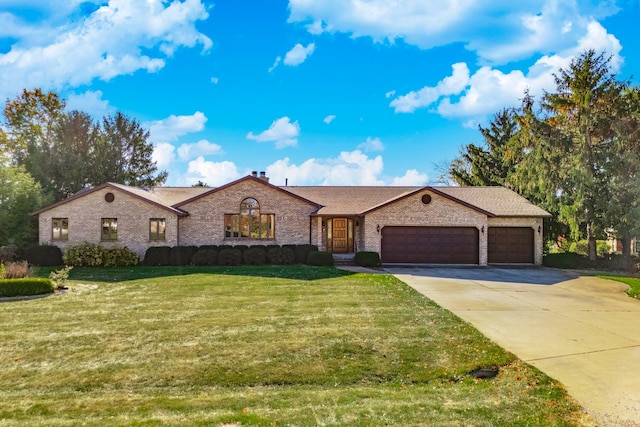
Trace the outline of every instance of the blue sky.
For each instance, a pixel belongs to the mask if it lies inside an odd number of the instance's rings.
[[[90,112],[96,119],[119,110],[138,120],[150,131],[157,165],[170,173],[167,185],[186,186],[201,180],[215,187],[255,171],[266,171],[273,184],[306,185],[419,185],[436,183],[441,167],[456,157],[463,145],[482,141],[477,125],[487,125],[493,114],[504,107],[517,106],[526,88],[535,96],[554,89],[552,73],[588,48],[612,54],[612,67],[619,77],[637,83],[640,72],[639,1],[578,1],[376,0],[122,0],[100,1],[0,0],[0,99],[14,98],[23,88],[40,88],[56,91],[68,101],[68,108]]]

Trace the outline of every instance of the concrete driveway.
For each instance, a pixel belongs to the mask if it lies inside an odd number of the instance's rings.
[[[497,267],[393,267],[385,266],[385,270],[471,324],[496,343],[562,383],[570,394],[603,426],[640,426],[640,301],[628,297],[624,292],[628,286],[617,282],[591,277],[582,277],[563,271],[538,267],[507,268]]]

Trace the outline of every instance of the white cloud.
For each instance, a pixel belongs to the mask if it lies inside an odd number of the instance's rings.
[[[194,158],[195,156],[216,155],[222,154],[223,151],[221,146],[203,139],[195,143],[186,143],[181,145],[177,150],[178,155],[181,160],[188,160]]]
[[[283,61],[284,64],[290,66],[297,66],[303,63],[315,50],[315,44],[311,43],[305,47],[302,44],[298,43],[289,51],[286,54]]]
[[[271,73],[280,63],[282,59],[281,56],[277,56],[273,64],[268,70],[269,73]]]
[[[208,119],[202,112],[198,111],[191,115],[183,115],[179,116],[173,115],[161,120],[151,122],[147,124],[152,139],[164,142],[173,141],[186,134],[200,131],[204,129],[204,126]]]
[[[217,85],[219,82],[219,78],[217,77],[211,77],[210,81],[215,85]]]
[[[241,177],[235,164],[229,161],[217,162],[207,161],[201,156],[196,159],[189,162],[186,175],[183,178],[187,185],[192,185],[200,181],[206,182],[209,186],[220,186]]]
[[[396,91],[394,90],[392,90],[385,93],[385,98],[389,98],[393,97],[396,93]]]
[[[153,160],[157,162],[159,167],[166,167],[171,165],[175,160],[176,150],[181,160],[186,160],[200,154],[218,154],[222,149],[216,144],[210,143],[206,140],[202,140],[195,144],[182,144],[178,149],[170,143],[187,134],[203,130],[207,119],[205,115],[201,112],[197,111],[192,115],[184,115],[180,116],[172,115],[164,119],[143,124],[150,131],[150,138],[154,143],[155,147],[153,155]],[[194,152],[198,150],[202,150],[202,152]]]
[[[77,110],[85,112],[89,114],[96,119],[100,118],[113,113],[116,109],[112,106],[111,106],[107,100],[102,99],[103,92],[99,90],[95,91],[88,90],[80,94],[72,93],[67,96],[67,101],[66,105],[69,110]]]
[[[271,183],[278,185],[284,185],[286,181],[290,185],[424,185],[428,177],[413,170],[408,170],[402,177],[381,178],[383,170],[383,160],[381,155],[371,158],[358,149],[351,152],[341,152],[338,157],[321,159],[311,158],[298,165],[292,163],[288,157],[277,161],[267,167],[266,171]]]
[[[247,139],[254,140],[258,142],[274,142],[277,149],[285,148],[285,147],[297,145],[297,138],[300,133],[300,126],[298,121],[291,123],[289,117],[285,116],[274,121],[268,129],[255,136],[254,132],[249,132],[246,137]]]
[[[392,43],[398,40],[426,49],[458,42],[464,44],[470,50],[475,51],[482,60],[488,63],[501,64],[516,60],[528,58],[535,54],[550,54],[573,46],[587,31],[587,27],[592,20],[614,15],[618,10],[613,2],[589,2],[546,0],[531,2],[479,2],[475,0],[458,0],[453,3],[445,0],[403,0],[392,2],[385,0],[326,0],[322,1],[300,0],[289,0],[289,22],[304,23],[311,34],[326,32],[339,32],[349,34],[353,37],[371,37],[375,42]]]
[[[323,120],[324,123],[326,124],[330,124],[336,117],[336,115],[327,115]]]
[[[152,154],[152,160],[157,163],[157,167],[161,169],[171,165],[174,161],[175,157],[175,148],[172,144],[168,143],[159,143],[155,145],[154,150]]]
[[[412,169],[406,171],[405,175],[401,177],[396,177],[392,180],[391,185],[396,186],[419,186],[426,185],[428,181],[428,175],[419,173],[416,169]]]
[[[612,55],[611,61],[612,71],[616,73],[619,72],[623,62],[623,58],[619,55],[622,49],[622,45],[614,35],[608,34],[607,30],[599,23],[594,21],[588,24],[587,32],[579,41],[577,46],[574,50],[574,54],[585,51],[589,49],[594,49],[596,52],[601,51],[605,52],[609,55]]]
[[[205,51],[213,44],[208,37],[196,29],[195,23],[207,19],[208,13],[204,4],[199,0],[172,1],[152,0],[111,0],[85,15],[77,17],[80,2],[63,2],[66,6],[59,9],[67,14],[63,16],[46,2],[38,2],[32,5],[36,11],[48,15],[44,20],[25,22],[7,12],[1,15],[0,22],[12,24],[4,27],[0,35],[17,39],[9,52],[0,55],[0,98],[14,97],[16,88],[35,87],[57,90],[89,84],[95,79],[109,80],[117,76],[143,70],[153,73],[164,67],[166,58],[172,55],[179,48],[201,45]]]
[[[619,54],[622,48],[618,40],[607,32],[599,23],[592,22],[586,35],[573,47],[554,55],[542,56],[525,72],[518,70],[507,72],[488,66],[481,67],[472,75],[465,63],[454,64],[452,74],[433,86],[428,86],[397,97],[391,101],[390,105],[398,113],[411,113],[420,108],[428,108],[445,117],[454,117],[471,118],[476,122],[484,116],[494,113],[504,107],[518,106],[526,90],[538,100],[545,90],[550,91],[555,88],[553,74],[561,68],[567,68],[573,59],[591,46],[598,50],[602,50],[612,55],[611,66],[613,72],[617,72],[623,61]]]
[[[303,63],[315,50],[315,44],[311,43],[305,47],[301,44],[297,43],[292,49],[285,54],[284,59],[280,56],[277,56],[272,66],[267,71],[271,73],[281,62],[288,66],[297,66]]]
[[[302,185],[306,184],[319,185],[384,185],[383,181],[377,178],[383,168],[383,161],[381,155],[371,159],[360,151],[356,150],[352,152],[341,152],[337,158],[321,159],[309,159],[299,165],[290,164],[289,158],[282,159],[267,167],[266,171],[271,183],[282,186],[287,178],[289,185]]]
[[[367,137],[366,141],[358,145],[358,148],[363,150],[367,152],[375,152],[384,151],[384,145],[380,139],[380,138],[376,137],[376,138]]]
[[[394,108],[396,113],[401,112],[405,113],[412,112],[419,108],[431,105],[443,96],[453,95],[462,92],[469,83],[469,69],[466,63],[457,63],[452,65],[452,75],[447,77],[442,80],[434,87],[425,87],[417,91],[412,91],[405,95],[400,96],[391,101],[390,106]]]

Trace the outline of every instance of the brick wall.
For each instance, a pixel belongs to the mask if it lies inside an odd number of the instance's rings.
[[[543,235],[537,232],[538,226],[542,226],[542,218],[489,218],[484,214],[475,210],[428,191],[424,191],[403,200],[377,210],[366,216],[362,229],[362,233],[359,237],[361,246],[364,250],[380,252],[381,248],[381,234],[376,230],[379,224],[381,229],[385,226],[454,226],[475,227],[479,230],[485,229],[485,233],[479,232],[479,265],[487,265],[487,230],[489,226],[499,226],[530,227],[534,229],[534,251],[536,264],[542,264]],[[421,200],[423,194],[430,194],[433,200],[425,206]]]
[[[141,200],[117,189],[107,187],[90,193],[41,213],[39,217],[39,244],[49,244],[59,246],[63,251],[66,246],[83,242],[98,243],[105,247],[127,247],[142,257],[149,246],[174,246],[178,244],[177,231],[177,215],[165,209]],[[149,222],[150,218],[166,218],[166,241],[149,241]],[[69,237],[67,241],[52,240],[52,218],[68,218],[69,224]],[[101,241],[101,218],[117,218],[117,241]],[[109,204],[105,199],[106,193],[113,193],[116,198]]]
[[[310,235],[313,231],[309,216],[318,209],[314,206],[278,189],[254,180],[244,180],[184,205],[180,207],[188,212],[190,216],[180,219],[179,232],[181,245],[229,244],[234,245],[244,244],[248,245],[257,244],[306,244],[310,242]],[[241,201],[248,197],[255,198],[260,205],[260,214],[275,214],[275,239],[261,240],[231,238],[225,238],[224,231],[224,214],[239,214]]]

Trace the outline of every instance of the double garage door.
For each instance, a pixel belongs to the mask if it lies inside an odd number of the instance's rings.
[[[389,263],[461,264],[479,264],[479,230],[474,227],[423,227],[387,226],[382,229],[381,255],[382,262]],[[533,232],[532,228],[508,227],[489,227],[488,232],[488,263],[534,263],[533,250]]]

